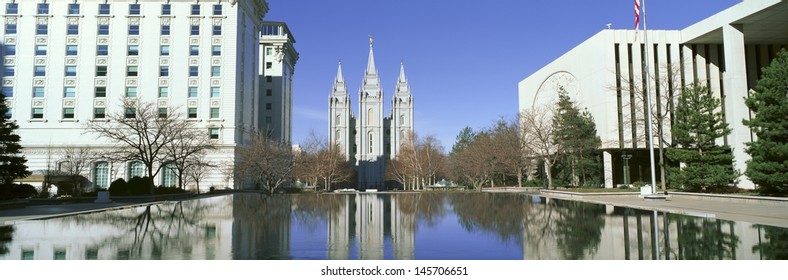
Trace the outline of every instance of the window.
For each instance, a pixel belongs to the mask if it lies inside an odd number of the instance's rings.
[[[368,135],[368,141],[369,151],[368,151],[370,154],[373,153],[373,144],[374,134],[371,132],[369,132]]]
[[[222,32],[221,32],[222,30],[221,25],[213,25],[212,32],[213,35],[216,36],[220,36]]]
[[[43,98],[44,96],[44,87],[33,87],[33,97],[36,98]]]
[[[64,90],[64,97],[68,98],[72,98],[75,97],[76,93],[76,88],[74,87],[65,87]]]
[[[198,88],[196,87],[189,87],[188,90],[188,97],[190,98],[194,98],[198,97]]]
[[[199,35],[199,25],[191,25],[190,33],[192,36],[196,36]]]
[[[127,76],[130,77],[134,77],[138,76],[138,66],[127,66]]]
[[[266,96],[272,96],[272,89],[266,89]]]
[[[140,4],[129,4],[129,14],[132,15],[139,15],[140,13]]]
[[[130,56],[137,56],[139,53],[139,46],[137,45],[128,45],[128,50],[127,54]]]
[[[2,94],[6,97],[13,97],[13,87],[2,87]]]
[[[160,71],[159,75],[162,77],[166,77],[169,76],[169,66],[160,66]]]
[[[213,119],[218,119],[220,116],[220,112],[219,108],[210,108],[210,118]]]
[[[271,47],[267,47],[266,50],[266,55],[270,55],[268,56],[272,55],[273,49]]]
[[[99,4],[99,14],[102,15],[106,15],[110,14],[110,4]]]
[[[199,46],[197,45],[190,45],[190,55],[193,56],[199,55]]]
[[[270,82],[268,83],[272,82],[272,76],[266,76],[266,82]]]
[[[210,96],[212,98],[219,98],[220,96],[220,88],[218,87],[211,87],[211,91]]]
[[[168,45],[161,45],[160,48],[160,55],[163,56],[169,56],[170,54],[170,46]]]
[[[97,119],[104,119],[106,116],[105,108],[104,108],[96,107],[98,108],[94,108],[94,118]]]
[[[170,25],[162,25],[161,28],[161,36],[170,35],[170,30],[171,32]]]
[[[70,35],[78,35],[79,27],[77,24],[68,24],[67,27],[67,34]]]
[[[45,76],[46,74],[45,66],[35,66],[34,69],[34,76],[38,77]]]
[[[172,188],[176,187],[177,179],[177,171],[176,167],[174,163],[170,162],[165,164],[162,169],[163,174],[161,178],[162,182],[161,183],[162,187]]]
[[[97,45],[97,55],[100,56],[104,56],[108,55],[108,45]]]
[[[95,90],[95,97],[99,98],[103,98],[106,97],[106,87],[96,87]]]
[[[99,77],[107,76],[107,66],[97,66],[96,69],[96,76]]]
[[[18,4],[16,3],[10,3],[6,4],[6,14],[11,15],[19,14],[18,13]]]
[[[139,25],[129,25],[128,28],[128,35],[139,35],[139,30],[140,32]]]
[[[74,108],[63,108],[63,119],[73,119],[75,115],[74,112]]]
[[[42,15],[50,14],[49,13],[49,4],[45,3],[39,3],[37,7],[37,14]]]
[[[48,33],[48,25],[46,24],[37,24],[36,27],[36,34],[39,35],[47,35]]]
[[[45,45],[36,45],[35,48],[35,55],[46,55],[47,53],[47,46]]]
[[[53,255],[53,260],[66,260],[66,250],[64,249],[55,249]]]
[[[77,67],[75,66],[66,66],[65,69],[65,76],[70,77],[76,76],[77,74]]]
[[[212,77],[216,77],[220,76],[221,71],[221,67],[219,66],[212,66],[211,69],[211,75]]]
[[[14,66],[3,66],[3,77],[14,77],[15,71],[15,70]]]
[[[137,87],[127,87],[126,90],[126,97],[137,97]]]
[[[109,35],[109,25],[107,24],[99,24],[98,27],[98,35]]]
[[[198,76],[198,66],[190,66],[189,69],[189,76],[194,77]]]
[[[191,5],[191,15],[200,15],[200,5],[198,4],[195,4]]]
[[[13,115],[12,110],[14,109],[9,107],[5,113],[4,117],[7,119],[12,119]]]
[[[124,117],[127,118],[135,118],[136,116],[136,109],[131,107],[128,107],[124,108]]]
[[[194,107],[187,109],[187,118],[193,119],[197,118],[197,108],[192,108]]]
[[[271,69],[272,67],[272,62],[266,62],[266,69]]]
[[[217,5],[213,5],[213,15],[222,15],[222,5],[218,4]]]
[[[272,103],[266,103],[266,110],[272,110]]]
[[[159,96],[160,98],[164,98],[168,97],[169,89],[168,87],[159,87]]]
[[[31,118],[34,119],[43,119],[43,117],[44,113],[43,108],[32,108],[31,114]]]
[[[171,4],[162,4],[161,14],[164,15],[171,15]]]
[[[138,161],[133,161],[135,162],[130,162],[128,166],[128,178],[130,179],[136,177],[143,177],[144,171],[144,165],[143,163]]]
[[[268,116],[266,116],[265,119],[265,123],[266,127],[271,127],[272,121],[272,117]],[[337,131],[337,138],[338,136],[337,140],[339,140],[339,131]]]
[[[165,107],[162,107],[158,108],[158,118],[167,118],[167,108]]]
[[[80,5],[78,4],[69,4],[68,7],[68,14],[71,15],[78,15],[80,12]]]
[[[220,56],[221,54],[221,46],[219,45],[213,45],[212,48],[212,55],[215,56]]]
[[[109,163],[104,161],[99,161],[101,162],[96,162],[94,168],[93,172],[94,176],[93,176],[95,187],[98,188],[104,189],[108,188],[109,182]]]
[[[78,54],[78,49],[77,45],[67,45],[66,48],[66,55],[70,56],[74,56]]]
[[[17,34],[17,26],[18,25],[14,24],[7,23],[5,26],[5,33],[8,35],[12,35]]]
[[[219,139],[220,132],[219,128],[209,128],[209,138],[212,139]]]

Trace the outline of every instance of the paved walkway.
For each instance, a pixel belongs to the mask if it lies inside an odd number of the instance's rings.
[[[0,226],[24,220],[45,218],[101,211],[111,209],[131,207],[141,204],[128,202],[113,202],[111,203],[74,203],[54,205],[30,205],[21,208],[5,209],[0,210]]]

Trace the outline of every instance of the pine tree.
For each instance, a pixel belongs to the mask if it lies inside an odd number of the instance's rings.
[[[733,167],[733,156],[729,147],[717,145],[716,140],[730,134],[731,130],[725,121],[720,108],[720,102],[706,86],[695,83],[684,88],[678,99],[678,103],[675,110],[675,119],[671,131],[674,138],[674,143],[677,147],[668,149],[667,154],[668,158],[674,161],[684,163],[685,167],[678,169],[672,169],[670,173],[670,182],[689,191],[726,192],[732,190],[728,187],[739,176]]]
[[[570,180],[574,186],[587,185],[595,185],[594,183],[599,181],[599,158],[598,150],[601,146],[601,142],[600,138],[597,134],[596,126],[593,118],[587,110],[581,112],[563,89],[560,88],[556,114],[553,118],[553,125],[555,128],[553,135],[565,156],[565,161],[563,165],[570,169]]]
[[[746,126],[750,127],[757,137],[755,141],[748,143],[747,153],[751,155],[752,159],[748,161],[745,173],[754,183],[758,184],[758,191],[764,194],[788,194],[788,51],[782,50],[769,66],[763,69],[761,78],[757,83],[755,92],[745,99],[745,103],[754,114],[753,118],[743,122]]]
[[[15,122],[9,120],[7,116],[9,109],[6,103],[6,98],[4,94],[0,93],[0,184],[11,184],[17,178],[28,177],[31,173],[27,170],[26,161],[27,161],[21,153],[22,148],[20,144],[20,137],[13,132],[19,127]]]

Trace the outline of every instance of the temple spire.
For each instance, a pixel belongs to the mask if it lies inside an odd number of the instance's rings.
[[[342,73],[342,69],[341,60],[338,64],[338,69],[336,77],[334,82],[333,93],[334,96],[343,96],[347,95],[346,86],[344,80],[344,78]]]
[[[374,60],[373,45],[373,39],[371,35],[370,37],[370,45],[368,61],[367,69],[366,70],[366,74],[370,75],[374,75],[378,74],[376,72]]]
[[[344,82],[342,71],[341,59],[338,64],[338,68],[337,75],[335,79],[335,82]]]
[[[396,95],[410,95],[410,89],[409,84],[406,77],[404,67],[404,63],[402,60],[400,70],[399,77],[397,82]]]
[[[405,62],[401,61],[401,65],[399,77],[399,82],[407,82],[404,69],[404,63]]]

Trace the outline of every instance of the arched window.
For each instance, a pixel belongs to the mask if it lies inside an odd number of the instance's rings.
[[[373,132],[369,132],[368,135],[368,149],[369,149],[368,153],[372,154],[373,152],[373,142],[374,136]]]
[[[335,119],[335,123],[336,125],[340,125],[341,123],[341,115],[336,115]]]
[[[367,117],[368,119],[368,125],[374,125],[375,120],[373,112],[374,112],[372,108],[368,109]]]
[[[136,162],[130,162],[128,166],[128,180],[129,180],[135,177],[144,177],[144,165],[143,163],[139,161],[134,161]]]
[[[109,185],[109,163],[105,161],[101,161],[94,164],[93,172],[93,176],[94,186],[97,188],[101,188],[106,189]]]
[[[177,181],[177,171],[175,167],[175,164],[170,162],[165,164],[162,169],[163,169],[161,180],[161,186],[164,187],[176,187]]]
[[[403,113],[401,116],[400,114],[400,119],[399,121],[400,125],[404,125],[405,123],[405,116]]]
[[[341,139],[341,130],[339,129],[337,129],[335,133],[335,139],[336,141],[340,141]]]

